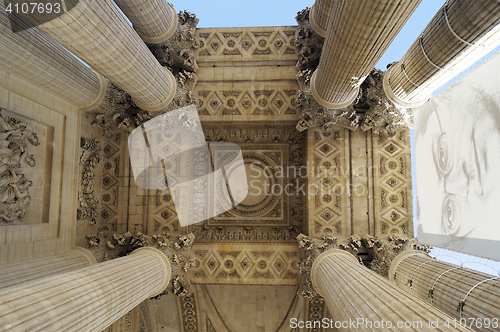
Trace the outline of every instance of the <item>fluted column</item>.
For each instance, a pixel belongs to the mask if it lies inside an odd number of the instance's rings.
[[[314,262],[311,273],[313,285],[319,294],[323,296],[330,311],[335,321],[346,322],[359,322],[360,324],[350,324],[338,329],[342,331],[361,331],[388,330],[391,326],[393,331],[410,330],[408,326],[404,326],[405,322],[410,322],[412,331],[470,331],[465,328],[446,328],[443,324],[449,317],[440,311],[404,291],[369,269],[361,265],[355,257],[349,253],[339,249],[331,249],[321,254]],[[429,323],[437,320],[439,322],[438,326],[430,328]],[[402,322],[403,326],[397,325]],[[381,326],[382,321],[385,325]],[[370,323],[379,325],[370,325]]]
[[[389,278],[394,283],[458,320],[463,317],[470,323],[469,318],[480,319],[479,323],[473,323],[472,328],[478,328],[484,330],[498,331],[499,325],[495,329],[491,323],[488,329],[485,322],[492,322],[499,319],[500,307],[500,277],[491,275],[438,260],[420,252],[409,251],[398,255],[391,264]]]
[[[134,1],[124,0],[115,0],[115,2],[132,23],[134,28],[144,42],[151,44],[157,44],[165,41],[172,36],[177,26],[178,21],[176,12],[173,6],[165,0],[138,0]]]
[[[335,0],[330,18],[327,27],[327,32],[319,65],[311,80],[311,92],[318,103],[323,106],[332,109],[344,108],[354,102],[358,95],[359,87],[381,57],[397,34],[417,7],[420,1],[395,0],[383,1],[359,0],[347,1]]]
[[[389,99],[399,106],[408,108],[420,106],[428,100],[433,90],[428,87],[428,82],[441,71],[446,71],[447,65],[470,48],[478,46],[477,41],[500,23],[500,8],[498,0],[479,0],[475,1],[463,0],[449,0],[438,12],[399,62],[389,68],[384,77],[384,89]]]
[[[335,0],[316,0],[312,7],[310,11],[309,18],[311,25],[316,33],[317,33],[323,37],[327,36],[326,35],[326,30],[329,19],[330,18]]]
[[[28,282],[0,290],[0,330],[15,331],[101,331],[149,297],[158,295],[165,289],[170,279],[170,265],[165,255],[157,249],[148,247],[135,250],[131,255],[62,274]]]
[[[175,80],[172,74],[166,68],[162,67],[138,35],[130,25],[112,0],[80,0],[77,5],[64,15],[38,26],[43,31],[48,34],[74,54],[123,90],[130,94],[137,106],[147,111],[153,111],[161,109],[168,105],[175,95]]]
[[[60,45],[36,28],[26,29],[13,34],[4,4],[0,2],[0,69],[25,80],[37,86],[78,106],[83,110],[89,110],[97,106],[103,100],[106,90],[106,82],[102,76],[96,73],[78,60]]]
[[[21,283],[45,277],[56,274],[59,274],[96,264],[96,260],[89,250],[80,247],[76,247],[70,250],[55,254],[36,258],[30,260],[18,262],[2,264],[0,267],[0,289],[2,289]]]

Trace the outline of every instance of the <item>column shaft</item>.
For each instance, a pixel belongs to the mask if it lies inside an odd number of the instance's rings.
[[[57,274],[59,274],[96,264],[96,261],[91,252],[86,249],[77,247],[67,251],[25,261],[3,264],[0,269],[0,290],[17,284]]]
[[[327,32],[319,65],[311,80],[311,91],[315,99],[323,106],[334,109],[348,106],[356,99],[360,85],[381,57],[421,1],[414,1],[400,0],[378,1],[359,0],[349,1],[334,0],[330,19],[327,26]]]
[[[48,34],[74,54],[112,82],[131,95],[135,103],[144,110],[153,111],[161,109],[168,105],[175,95],[175,80],[173,76],[167,69],[162,67],[138,35],[130,25],[112,0],[80,0],[77,5],[64,15],[38,26],[43,31]]]
[[[398,106],[407,107],[416,107],[426,102],[432,92],[428,90],[427,82],[461,54],[500,23],[500,8],[498,0],[479,0],[475,1],[461,0],[449,0],[436,14],[417,40],[413,44],[398,63],[390,67],[384,78],[384,88],[388,97]]]
[[[132,23],[134,28],[144,42],[151,44],[157,44],[165,41],[172,36],[177,26],[177,15],[172,5],[165,0],[138,0],[134,1],[122,0],[115,0],[115,2]]]
[[[332,12],[333,6],[335,0],[316,0],[312,7],[310,11],[309,18],[311,25],[316,32],[320,35],[324,37],[326,36],[326,31],[328,22]]]
[[[399,288],[374,272],[363,266],[350,254],[341,250],[332,249],[322,254],[315,260],[312,270],[312,281],[315,288],[325,299],[327,305],[335,321],[348,322],[364,322],[358,325],[350,325],[338,330],[347,331],[369,331],[388,330],[389,321],[393,331],[410,330],[399,325],[410,321],[412,331],[430,331],[429,321],[434,322],[438,320],[440,325],[436,328],[432,328],[433,331],[470,331],[465,328],[447,328],[443,324],[449,317],[440,311]],[[380,325],[382,321],[387,323],[383,326]]]
[[[131,255],[62,274],[28,282],[0,290],[0,330],[17,331],[101,331],[146,299],[159,294],[164,290],[170,280],[170,266],[166,256],[156,249],[150,248],[142,248],[135,251]]]
[[[392,275],[388,278],[402,288],[408,291],[458,320],[462,317],[470,322],[469,318],[480,319],[484,322],[487,318],[491,322],[499,319],[498,314],[500,310],[500,279],[492,280],[495,276],[434,259],[427,255],[420,254],[416,255],[412,252],[405,252],[396,257],[391,266]],[[466,300],[461,314],[458,310],[459,304],[466,296]],[[481,330],[498,330],[491,327],[486,329],[483,322]],[[429,295],[432,290],[432,299]],[[394,270],[397,278],[394,278]],[[466,294],[471,291],[467,297]]]
[[[104,97],[106,89],[106,84],[103,78],[98,76],[91,68],[87,67],[56,42],[36,28],[27,29],[13,34],[4,4],[0,2],[0,68],[45,90],[82,108],[90,109],[98,105]]]

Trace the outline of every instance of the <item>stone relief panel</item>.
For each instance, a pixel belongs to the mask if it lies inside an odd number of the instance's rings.
[[[195,260],[194,265],[190,273],[190,279],[192,283],[211,284],[240,284],[275,285],[298,285],[298,265],[300,252],[298,247],[293,245],[281,245],[278,247],[271,245],[203,245],[199,244],[193,246],[191,257]]]
[[[396,235],[402,237],[413,237],[413,213],[411,179],[411,158],[410,135],[408,128],[403,128],[398,130],[394,136],[390,137],[383,131],[373,130],[373,151],[374,165],[378,167],[378,174],[374,174],[374,194],[375,216],[375,236],[383,240],[388,240],[391,235]]]
[[[81,137],[80,142],[80,147],[82,151],[80,158],[80,187],[78,193],[77,221],[87,221],[88,225],[94,225],[97,223],[99,204],[98,194],[99,190],[95,188],[96,167],[98,166],[100,159],[100,141],[94,138],[92,139]]]
[[[275,59],[280,61],[287,60],[297,61],[297,56],[295,46],[295,36],[297,27],[289,26],[283,27],[261,27],[243,28],[197,29],[195,35],[199,42],[199,47],[195,52],[195,56],[198,62],[219,60],[230,61],[236,60],[240,61],[250,60],[254,61]]]
[[[347,178],[348,178],[350,170],[347,166],[345,152],[345,129],[337,127],[336,130],[325,132],[318,128],[311,128],[308,132],[308,142],[309,148],[308,155],[309,175],[310,173],[309,186],[309,198],[308,202],[309,212],[309,235],[315,237],[320,237],[327,235],[341,237],[350,235],[348,207],[351,205],[348,201],[349,191]]]
[[[9,111],[0,109],[0,225],[20,223],[35,223],[48,222],[50,196],[51,172],[52,160],[52,144],[54,140],[54,128]]]
[[[125,199],[127,190],[126,185],[128,181],[124,179],[128,176],[128,159],[126,139],[126,132],[121,130],[112,130],[107,136],[103,137],[102,158],[101,194],[100,198],[102,202],[99,214],[100,228],[105,231],[125,231],[124,227],[119,227],[119,224],[126,224],[127,212]]]
[[[194,286],[192,292],[184,296],[182,296],[177,298],[182,330],[184,332],[196,332],[201,331],[200,326],[200,318],[198,303],[197,299],[197,295]]]
[[[245,226],[289,226],[290,196],[286,195],[283,188],[291,185],[290,179],[284,170],[289,169],[289,144],[262,144],[244,143],[246,144],[238,144],[242,151],[249,187],[249,192],[246,198],[239,204],[232,209],[208,220],[208,226],[240,225]],[[211,156],[215,159],[218,158],[217,152]]]
[[[298,118],[298,111],[295,98],[296,99],[298,92],[298,86],[292,85],[271,86],[267,84],[257,89],[254,85],[240,85],[231,87],[217,86],[199,86],[195,87],[194,94],[199,115],[201,121],[210,121],[215,119],[240,121],[245,120],[273,119],[294,120]]]
[[[244,122],[226,122],[222,125],[215,122],[205,122],[203,126],[207,142],[231,142],[240,145],[243,151],[245,163],[249,164],[248,171],[254,171],[250,168],[261,169],[270,177],[266,177],[263,172],[252,176],[262,176],[262,181],[276,184],[274,192],[270,192],[270,188],[265,189],[272,195],[262,193],[248,199],[258,200],[245,202],[227,213],[205,223],[189,226],[190,231],[195,233],[197,243],[293,243],[300,232],[305,232],[306,204],[307,175],[305,169],[307,149],[305,133],[300,133],[295,130],[293,122],[276,124],[272,123],[262,123],[252,126]],[[265,188],[265,184],[260,183],[256,190]],[[248,178],[250,184],[258,178]],[[255,190],[249,185],[249,191]],[[257,165],[250,165],[255,161]],[[288,205],[289,209],[284,208]]]

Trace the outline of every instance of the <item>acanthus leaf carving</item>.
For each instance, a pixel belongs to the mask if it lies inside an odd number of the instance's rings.
[[[165,42],[158,44],[148,44],[149,48],[161,65],[171,68],[178,68],[192,72],[196,72],[198,68],[194,55],[194,50],[199,48],[199,42],[194,36],[197,25],[199,21],[195,14],[190,13],[186,11],[181,11],[178,15],[178,25],[173,35]]]
[[[302,251],[304,259],[299,262],[299,271],[301,275],[301,285],[300,283],[298,294],[312,301],[315,298],[319,296],[312,284],[311,273],[314,262],[321,254],[331,249],[339,249],[344,250],[354,255],[362,263],[361,259],[357,255],[362,244],[361,239],[358,235],[353,235],[340,240],[330,235],[324,235],[321,240],[301,234],[297,236],[298,246]]]
[[[161,233],[157,235],[150,236],[140,233],[136,233],[131,240],[131,248],[135,249],[143,247],[153,247],[159,250],[169,259],[171,266],[171,282],[164,292],[153,298],[158,299],[169,293],[169,292],[179,297],[185,296],[191,292],[191,284],[187,273],[191,267],[195,265],[195,259],[188,259],[189,251],[194,241],[195,235],[191,233],[177,237],[171,237],[166,233]]]
[[[129,231],[123,234],[109,234],[103,231],[99,231],[96,235],[85,235],[88,242],[89,249],[93,254],[97,262],[101,262],[111,260],[120,257],[125,256],[127,253],[128,247],[132,239],[132,235]]]
[[[432,247],[425,245],[417,244],[415,239],[404,238],[391,234],[388,241],[377,238],[370,235],[364,235],[363,240],[365,246],[368,250],[371,258],[371,262],[369,268],[376,272],[381,276],[388,277],[389,269],[394,258],[403,252],[411,250],[420,250],[424,252],[429,253]]]

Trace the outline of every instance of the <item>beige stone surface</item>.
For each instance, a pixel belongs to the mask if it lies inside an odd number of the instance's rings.
[[[91,1],[87,0],[80,0],[77,5],[64,15],[37,26],[43,31],[112,82],[131,95],[135,102],[145,109],[156,110],[163,108],[172,100],[175,92],[175,82],[170,72],[162,67],[127,21],[112,0]],[[118,44],[114,37],[118,32],[120,36]]]
[[[420,299],[456,319],[465,318],[469,323],[474,319],[479,319],[478,326],[473,322],[471,328],[483,331],[495,331],[491,326],[480,326],[482,322],[493,321],[500,309],[500,304],[498,300],[500,296],[500,285],[498,276],[488,274],[435,259],[427,255],[408,252],[399,255],[390,267],[396,274],[396,278],[393,273],[389,275],[389,280]],[[458,311],[459,303],[466,300],[462,312]],[[432,299],[429,293],[432,289]]]
[[[52,162],[50,190],[49,192],[50,202],[47,221],[41,224],[0,226],[0,263],[25,260],[69,249],[73,244],[76,209],[76,187],[73,180],[77,173],[77,147],[79,143],[78,134],[78,122],[77,107],[11,74],[0,70],[0,107],[13,112],[42,125],[54,128],[54,143],[52,149]]]
[[[45,91],[80,107],[88,106],[98,99],[101,91],[101,82],[97,74],[78,60],[60,45],[36,28],[29,29],[13,33],[11,27],[4,4],[0,2],[0,69],[26,80]]]
[[[323,253],[315,260],[312,270],[312,280],[316,290],[324,297],[329,310],[336,321],[346,321],[363,319],[363,324],[359,326],[350,326],[338,329],[342,331],[365,331],[375,329],[367,325],[367,321],[381,324],[382,320],[386,322],[390,321],[393,327],[397,327],[398,322],[409,322],[422,325],[412,325],[412,329],[416,331],[429,331],[429,320],[434,322],[437,320],[441,322],[438,327],[432,329],[436,331],[471,331],[467,328],[445,327],[444,323],[449,316],[414,296],[397,287],[386,279],[380,276],[373,271],[359,264],[356,258],[345,251],[333,249]]]
[[[44,327],[50,330],[83,331],[101,331],[146,299],[161,292],[170,278],[170,266],[161,252],[151,248],[141,248],[129,256],[49,277],[35,280],[5,288],[0,290],[0,310],[2,314],[0,321],[2,327],[9,326],[10,331],[31,331]],[[32,314],[37,311],[37,315]]]

